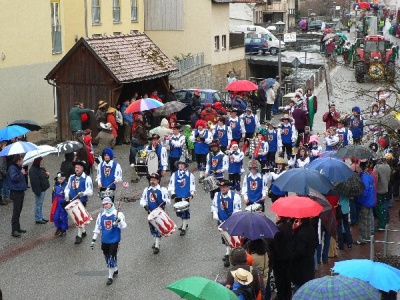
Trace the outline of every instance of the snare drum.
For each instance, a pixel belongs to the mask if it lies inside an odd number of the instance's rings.
[[[245,209],[245,211],[252,212],[262,212],[262,205],[259,203],[254,203],[250,205],[248,205]]]
[[[65,209],[70,217],[74,222],[77,227],[82,228],[83,226],[88,224],[93,220],[91,216],[83,205],[79,199],[73,201],[65,207]]]
[[[188,201],[183,201],[185,200],[177,202],[173,206],[175,211],[177,212],[181,212],[189,210],[190,204]]]
[[[228,232],[224,231],[222,228],[218,227],[218,229],[220,232],[222,237],[226,243],[230,248],[234,248],[241,247],[243,240],[243,238],[239,236],[230,236]]]
[[[147,159],[142,157],[136,157],[135,164],[135,169],[138,176],[146,176],[148,173],[147,163]]]
[[[149,222],[159,231],[161,235],[167,237],[171,235],[175,232],[176,228],[176,225],[172,220],[162,208],[159,207],[155,209],[147,216]]]
[[[206,192],[214,191],[214,190],[218,189],[219,185],[218,184],[218,180],[213,176],[209,176],[203,179],[203,187]]]
[[[115,191],[110,189],[107,189],[103,191],[99,191],[99,196],[102,200],[103,199],[106,197],[110,197],[110,198],[114,197],[115,193]]]

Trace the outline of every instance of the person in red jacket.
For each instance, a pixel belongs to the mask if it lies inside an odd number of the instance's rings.
[[[118,124],[116,120],[116,109],[110,106],[106,112],[107,118],[107,123],[110,123],[112,127],[112,133],[116,139],[118,135]]]
[[[329,111],[324,114],[322,120],[326,123],[326,127],[327,131],[330,127],[337,127],[338,123],[338,121],[340,118],[340,113],[336,111],[336,108],[335,103],[331,103],[329,106]]]

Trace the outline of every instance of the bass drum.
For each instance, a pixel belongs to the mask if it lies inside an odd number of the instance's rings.
[[[148,174],[150,174],[157,173],[159,168],[159,162],[157,154],[155,151],[150,151],[147,155],[147,168]]]

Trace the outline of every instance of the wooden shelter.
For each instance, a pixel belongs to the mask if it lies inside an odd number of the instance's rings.
[[[165,94],[168,89],[168,76],[177,70],[175,65],[169,59],[152,41],[145,33],[94,38],[81,38],[49,73],[45,78],[49,83],[57,87],[57,105],[58,125],[57,140],[65,140],[71,138],[71,132],[69,126],[69,111],[76,102],[82,102],[85,107],[97,110],[98,102],[102,100],[106,101],[110,106],[115,107],[119,100],[131,99],[135,92],[140,96],[151,93],[156,88],[160,94]],[[97,132],[96,120],[91,119],[91,127],[94,136]]]

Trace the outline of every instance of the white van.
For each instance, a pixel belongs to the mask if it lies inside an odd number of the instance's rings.
[[[233,32],[241,32],[245,33],[245,37],[252,37],[256,36],[264,38],[268,41],[269,52],[274,55],[278,53],[279,46],[279,42],[278,38],[273,35],[270,31],[265,28],[261,26],[249,25],[241,25],[234,27]],[[281,51],[285,51],[286,49],[285,44],[282,40],[280,49]]]

